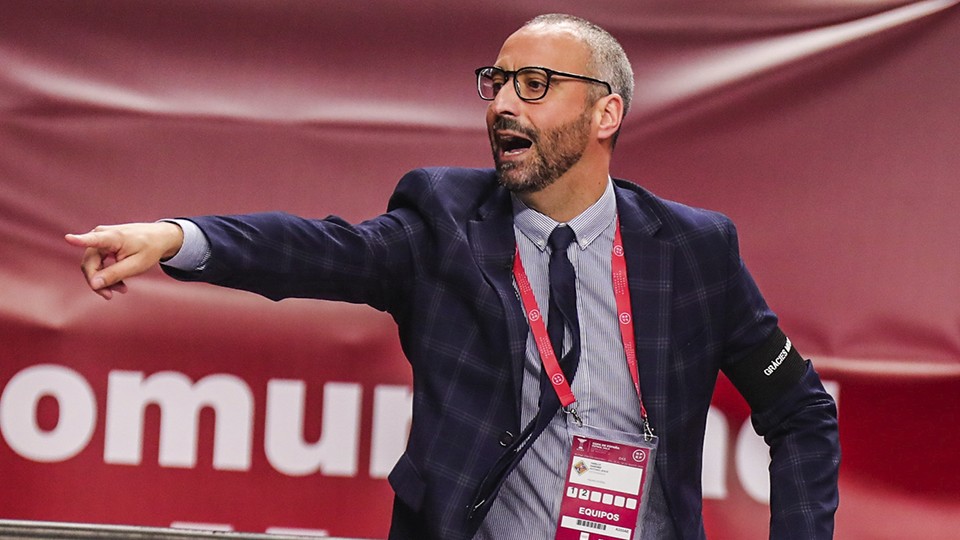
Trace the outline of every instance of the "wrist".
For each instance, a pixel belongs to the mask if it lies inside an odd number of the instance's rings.
[[[164,262],[172,258],[178,254],[183,245],[184,239],[184,235],[183,230],[179,224],[171,221],[162,221],[157,223],[163,227],[163,234],[165,250],[162,254],[160,260]]]

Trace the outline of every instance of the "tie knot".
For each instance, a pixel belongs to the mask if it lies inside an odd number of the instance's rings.
[[[565,252],[571,242],[575,241],[576,236],[571,227],[564,225],[557,225],[551,233],[548,242],[551,248],[555,252]]]

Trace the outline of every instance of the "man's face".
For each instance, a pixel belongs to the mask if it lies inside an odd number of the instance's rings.
[[[531,102],[522,101],[514,90],[512,78],[500,91],[488,107],[486,118],[495,165],[501,184],[516,193],[536,192],[552,184],[581,159],[593,134],[592,109],[587,102],[590,86],[579,81],[560,77],[553,77],[546,95],[542,100]],[[540,66],[562,71],[581,74],[585,73],[587,58],[587,48],[569,33],[552,28],[535,27],[521,29],[506,40],[495,65],[509,71],[529,66]]]

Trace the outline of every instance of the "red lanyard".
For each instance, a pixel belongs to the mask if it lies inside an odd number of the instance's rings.
[[[566,378],[561,370],[530,283],[522,264],[518,248],[515,258],[513,272],[530,327],[544,367],[562,404],[565,408],[577,401]],[[619,327],[627,363],[640,403],[641,415],[646,427],[647,421],[647,413],[643,404],[639,382],[638,363],[636,355],[631,302],[629,292],[625,257],[618,218],[617,220],[612,252],[612,280],[618,315]]]

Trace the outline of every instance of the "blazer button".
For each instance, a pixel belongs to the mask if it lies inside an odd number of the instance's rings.
[[[514,435],[509,431],[505,431],[500,435],[499,440],[499,444],[503,447],[508,447],[512,443],[514,439]]]

